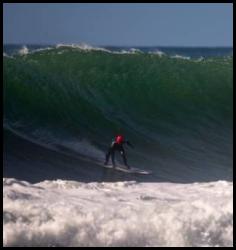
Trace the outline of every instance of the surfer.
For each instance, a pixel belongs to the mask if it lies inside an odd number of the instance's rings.
[[[107,165],[110,157],[111,155],[112,163],[113,167],[115,167],[115,151],[119,151],[121,155],[123,158],[124,165],[129,169],[130,168],[127,163],[127,160],[123,145],[123,144],[127,143],[126,144],[133,148],[133,145],[128,141],[124,140],[124,137],[121,135],[117,135],[114,141],[112,141],[111,146],[110,146],[106,155],[106,159],[104,164]]]

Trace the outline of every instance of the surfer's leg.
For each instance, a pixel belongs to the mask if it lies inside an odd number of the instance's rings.
[[[124,165],[128,168],[130,168],[127,163],[127,160],[124,149],[123,148],[120,152],[121,156],[122,154]]]
[[[106,155],[106,159],[104,164],[107,165],[109,161],[110,155],[112,155],[112,162],[114,166],[114,154],[115,146],[115,142],[112,142],[111,146],[110,146]]]
[[[115,151],[113,150],[112,149],[111,154],[112,164],[114,168],[115,166]]]
[[[107,154],[106,155],[106,159],[104,164],[107,165],[108,164],[111,153],[111,149],[109,147],[109,150]]]

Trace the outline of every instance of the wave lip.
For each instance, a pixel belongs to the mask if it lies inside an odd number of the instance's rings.
[[[173,58],[174,58],[186,60],[190,60],[191,58],[186,56],[176,55],[170,57]],[[197,60],[199,60],[198,58]]]
[[[149,54],[156,55],[160,56],[161,57],[166,55],[163,51],[159,50],[157,50],[149,52]]]
[[[40,52],[48,50],[67,48],[68,49],[77,49],[85,52],[89,52],[96,51],[105,52],[113,54],[138,54],[140,53],[157,55],[161,57],[166,56],[170,57],[178,55],[182,57],[189,57],[197,60],[201,58],[222,57],[233,57],[233,49],[229,47],[221,47],[217,48],[205,47],[165,47],[161,46],[153,47],[137,47],[133,46],[129,47],[105,46],[95,46],[88,43],[77,43],[79,44],[73,43],[71,44],[63,43],[52,45],[45,45],[39,46],[41,45],[4,45],[4,52],[10,55],[14,54],[15,55],[27,55],[25,54]]]

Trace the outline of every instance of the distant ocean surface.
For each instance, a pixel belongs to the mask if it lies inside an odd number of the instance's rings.
[[[136,242],[142,246],[232,246],[232,190],[233,168],[233,48],[127,47],[95,47],[84,44],[80,45],[61,45],[50,46],[24,45],[5,45],[3,49],[4,157],[4,246],[105,246],[135,246]],[[121,133],[135,146],[134,150],[126,147],[128,161],[131,166],[152,171],[153,175],[128,174],[103,168],[102,164],[107,148],[117,133]],[[118,214],[108,211],[111,215],[111,222],[107,215],[102,215],[107,202],[111,208],[121,207]],[[54,210],[53,203],[57,208],[59,200],[64,202],[68,196],[68,211],[61,205],[58,210]],[[33,200],[37,200],[39,208],[35,210],[35,218],[31,213]],[[86,213],[87,204],[91,215],[86,220],[81,213]],[[31,232],[32,238],[23,237],[25,228]],[[149,206],[148,215],[141,212],[148,202]],[[67,220],[59,222],[61,213],[65,214]],[[170,229],[174,238],[168,237],[168,228],[176,224]],[[150,219],[155,218],[152,224],[144,223]],[[134,228],[123,226],[133,222]],[[89,223],[93,223],[94,227],[87,231]],[[63,232],[63,224],[71,234]],[[70,213],[79,220],[70,220]],[[53,231],[51,227],[57,226],[61,230]],[[186,216],[180,216],[180,211],[186,211]],[[93,208],[100,204],[97,213]],[[35,227],[35,220],[42,226]],[[26,210],[19,209],[24,204]],[[173,218],[168,222],[163,218]],[[113,194],[114,204],[109,193]],[[118,154],[117,161],[122,162]],[[46,217],[41,217],[43,210]],[[55,193],[58,198],[54,201]]]

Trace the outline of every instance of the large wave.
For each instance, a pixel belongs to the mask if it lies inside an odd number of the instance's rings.
[[[193,177],[199,180],[214,179],[232,179],[232,145],[233,89],[232,57],[222,57],[194,59],[148,53],[137,51],[130,53],[115,53],[105,50],[67,46],[59,46],[55,48],[40,50],[31,53],[27,51],[11,57],[4,56],[3,63],[4,128],[7,133],[11,130],[16,135],[20,135],[37,144],[48,145],[63,152],[78,153],[88,158],[101,159],[107,147],[116,133],[123,133],[135,146],[135,150],[128,151],[129,161],[136,166],[144,168],[152,168],[155,174],[173,181],[182,181]]]

